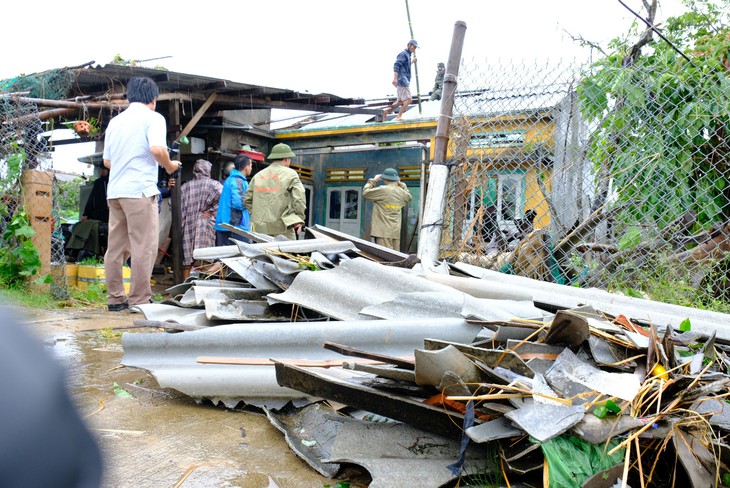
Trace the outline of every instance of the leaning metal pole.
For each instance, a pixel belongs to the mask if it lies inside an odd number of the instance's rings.
[[[466,27],[466,22],[458,21],[454,24],[454,29],[444,82],[440,113],[436,131],[433,160],[430,165],[429,181],[423,218],[419,234],[418,251],[418,256],[426,267],[430,267],[438,258],[444,220],[443,214],[445,205],[445,197],[449,178],[450,166],[447,161],[448,142],[458,74]]]

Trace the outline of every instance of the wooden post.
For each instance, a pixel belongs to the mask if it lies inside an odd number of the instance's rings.
[[[182,232],[181,195],[180,184],[181,186],[181,171],[175,176],[175,185],[171,190],[171,232],[172,250],[173,272],[173,280],[175,284],[183,282]],[[180,127],[181,119],[179,105],[176,101],[171,101],[169,105],[169,119],[168,123],[174,127]]]
[[[440,115],[437,124],[434,148],[434,155],[430,170],[428,190],[419,237],[418,250],[418,256],[425,266],[431,266],[438,258],[444,219],[443,215],[445,203],[445,197],[449,176],[449,168],[446,164],[450,123],[452,117],[454,98],[466,27],[466,22],[458,21],[454,24],[454,29],[444,82],[443,92]]]

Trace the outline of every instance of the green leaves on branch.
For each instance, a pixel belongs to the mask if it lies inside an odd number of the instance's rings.
[[[730,60],[730,30],[721,26],[728,26],[728,15],[711,0],[699,0],[685,3],[690,10],[680,16],[668,19],[663,29],[664,34],[693,61],[689,63],[658,37],[642,49],[642,54],[628,67],[624,66],[633,44],[620,38],[609,44],[614,51],[594,64],[577,87],[581,114],[596,127],[586,157],[593,162],[596,171],[611,177],[618,202],[637,202],[633,212],[645,221],[656,223],[659,227],[674,220],[686,210],[696,210],[701,226],[708,228],[714,223],[730,218],[730,194],[727,190],[730,156],[730,102]],[[632,38],[638,41],[638,30]]]
[[[0,283],[8,287],[21,287],[26,284],[28,278],[38,274],[42,265],[39,252],[30,239],[36,233],[29,224],[28,217],[24,211],[19,211],[9,222],[3,234],[4,247],[0,251]],[[45,282],[45,278],[41,279]]]

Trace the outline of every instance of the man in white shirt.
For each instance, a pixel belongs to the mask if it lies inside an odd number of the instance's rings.
[[[108,248],[104,259],[108,298],[108,310],[113,311],[125,310],[131,305],[145,304],[153,301],[150,280],[157,254],[158,232],[158,164],[170,174],[180,168],[181,162],[170,159],[167,147],[167,126],[164,117],[155,111],[159,89],[152,79],[145,77],[136,77],[129,80],[127,87],[128,108],[110,121],[106,130],[103,157],[105,167],[110,169],[107,197],[109,208]],[[123,265],[131,255],[131,283],[129,295],[125,292],[123,281]]]

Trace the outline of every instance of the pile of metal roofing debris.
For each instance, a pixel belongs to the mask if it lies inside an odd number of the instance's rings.
[[[146,318],[136,322],[187,331],[123,334],[124,364],[149,370],[161,386],[232,407],[242,403],[262,408],[296,453],[321,474],[334,478],[344,465],[362,465],[373,479],[369,486],[444,486],[465,475],[483,484],[539,486],[716,486],[730,482],[730,451],[726,439],[730,424],[727,315],[537,282],[458,264],[436,270],[386,265],[408,257],[353,238],[343,240],[328,229],[314,227],[309,240],[279,241],[196,250],[196,258],[221,259],[224,277],[190,280],[171,289],[176,298],[166,303],[140,306]]]

